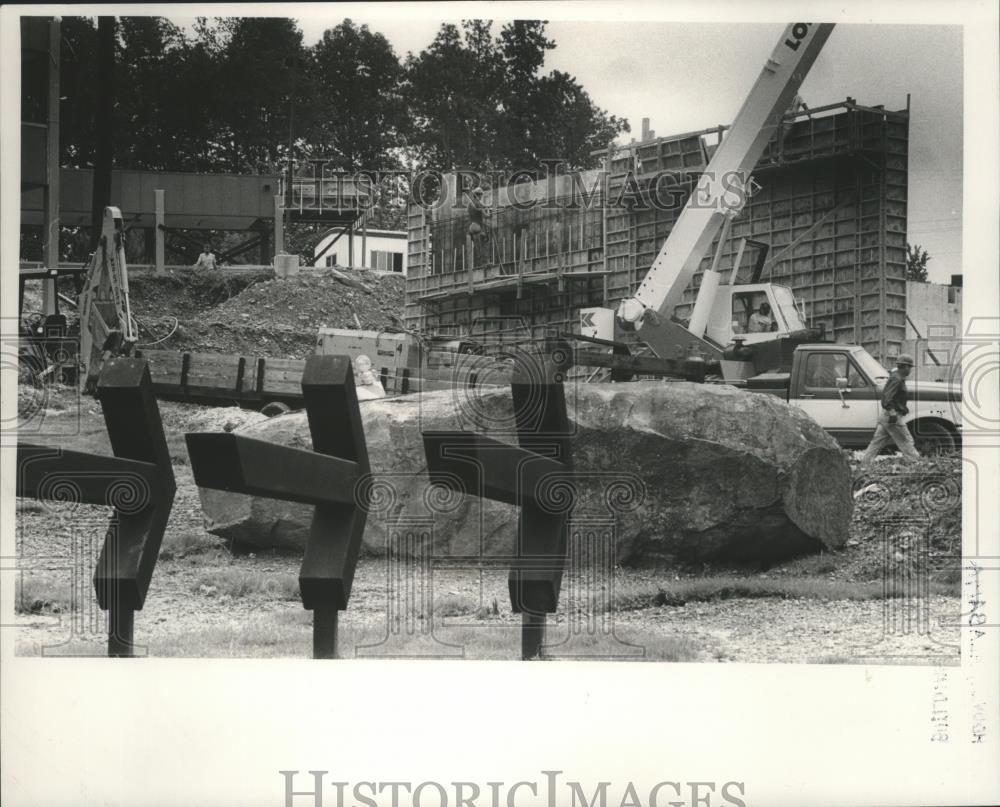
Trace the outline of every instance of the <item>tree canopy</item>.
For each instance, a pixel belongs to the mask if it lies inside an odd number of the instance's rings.
[[[930,258],[926,250],[919,245],[906,244],[906,279],[913,281],[926,282],[928,274],[928,265]]]
[[[627,122],[597,107],[575,77],[560,71],[543,72],[545,53],[556,46],[540,20],[505,23],[495,35],[491,20],[468,20],[459,26],[445,23],[427,49],[400,59],[385,36],[347,19],[326,31],[318,42],[307,47],[296,21],[283,17],[199,18],[189,31],[162,17],[120,17],[116,29],[116,73],[113,121],[115,166],[134,169],[248,173],[282,170],[290,155],[298,161],[327,157],[332,167],[348,170],[381,170],[407,166],[438,170],[475,169],[538,170],[545,160],[562,159],[571,169],[594,166],[592,154],[629,128]],[[93,18],[63,17],[61,142],[63,164],[77,168],[94,165],[95,137],[97,28]]]

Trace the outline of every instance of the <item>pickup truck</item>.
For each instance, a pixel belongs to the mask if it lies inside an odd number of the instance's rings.
[[[855,449],[866,447],[872,437],[881,408],[881,391],[890,373],[861,346],[829,343],[800,345],[793,352],[790,371],[768,372],[746,379],[746,390],[777,395],[810,415],[844,447]],[[920,454],[947,452],[961,448],[961,391],[951,384],[918,380],[911,375],[907,380],[909,413],[905,420]]]

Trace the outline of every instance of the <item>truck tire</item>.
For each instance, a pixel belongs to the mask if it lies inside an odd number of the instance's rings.
[[[907,425],[913,437],[916,450],[923,456],[933,456],[955,452],[959,447],[958,442],[954,433],[947,425],[939,421],[931,420],[916,420]]]
[[[273,417],[285,414],[291,411],[290,407],[282,402],[272,401],[267,404],[259,411],[267,417]]]

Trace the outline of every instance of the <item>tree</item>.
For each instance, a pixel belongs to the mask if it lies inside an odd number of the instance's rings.
[[[927,282],[927,267],[930,257],[926,250],[922,249],[920,245],[912,245],[907,242],[906,249],[906,279],[914,281]]]
[[[117,19],[115,40],[117,81],[114,111],[94,119],[98,103],[98,32],[93,18],[63,18],[61,139],[63,163],[77,168],[94,166],[97,126],[113,125],[115,166],[130,169],[244,173],[282,171],[289,158],[331,157],[332,167],[348,170],[376,170],[406,166],[446,171],[465,168],[539,171],[547,159],[563,159],[571,170],[596,165],[591,155],[628,128],[627,122],[600,109],[573,76],[560,71],[544,72],[545,54],[556,46],[541,21],[511,21],[494,34],[491,20],[466,20],[459,25],[443,24],[429,47],[401,62],[384,36],[348,19],[326,31],[321,41],[307,49],[295,20],[280,18],[197,18],[188,33],[160,17],[122,17]],[[383,213],[396,219],[398,210]]]
[[[94,113],[97,95],[97,29],[93,18],[67,16],[62,18],[61,28],[60,93],[64,99],[60,106],[60,157],[62,165],[79,168],[93,166],[95,144],[94,139]]]
[[[211,56],[208,66],[212,74],[203,78],[203,85],[212,88],[204,112],[210,127],[209,154],[215,172],[252,173],[264,166],[282,164],[287,158],[293,113],[298,131],[304,130],[311,107],[306,70],[308,59],[302,43],[302,33],[293,19],[242,17],[219,19],[215,30],[203,27],[200,41],[205,52]]]
[[[572,76],[557,70],[541,76],[546,52],[556,44],[545,36],[543,21],[516,21],[505,25],[494,39],[489,20],[464,21],[461,33],[455,25],[444,24],[429,47],[406,61],[406,99],[416,128],[412,140],[424,167],[445,171],[465,168],[486,171],[498,168],[538,173],[547,159],[562,159],[570,170],[594,166],[597,160],[590,152],[604,147],[622,131],[629,131],[628,123],[599,109]]]
[[[465,39],[454,24],[443,24],[431,45],[417,56],[409,55],[406,64],[405,98],[415,127],[414,140],[422,167],[444,171],[459,168],[490,169],[497,154],[496,143],[498,104],[502,90],[502,62],[489,33],[489,22],[465,23]]]
[[[408,126],[408,117],[401,93],[402,67],[391,45],[382,34],[373,32],[365,25],[358,27],[348,18],[340,24],[324,32],[323,37],[309,52],[311,103],[314,107],[307,131],[303,132],[308,151],[315,156],[332,158],[332,167],[348,170],[374,170],[393,167],[392,149],[404,141]]]
[[[200,106],[199,95],[204,96],[205,90],[191,94],[192,88],[181,80],[185,59],[180,53],[186,44],[180,28],[162,17],[120,17],[119,24],[117,70],[122,79],[118,86],[115,117],[118,145],[116,152],[116,166],[124,168],[142,167],[147,170],[178,169],[185,161],[185,151],[179,148],[179,131],[186,131],[192,123],[183,110]]]

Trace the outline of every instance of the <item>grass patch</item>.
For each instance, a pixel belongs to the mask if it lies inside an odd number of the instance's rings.
[[[435,598],[433,605],[433,617],[440,618],[462,616],[472,616],[479,621],[498,617],[500,613],[499,604],[497,598],[493,598],[490,604],[480,604],[473,598],[469,596],[450,594]]]
[[[442,617],[459,616],[473,614],[477,613],[480,609],[478,605],[472,598],[454,594],[450,594],[435,598],[433,605],[433,612],[435,616]]]
[[[341,624],[338,640],[339,657],[347,659],[372,657],[376,658],[514,660],[520,659],[520,632],[518,623],[486,627],[437,627],[433,634],[421,632],[399,636],[392,644],[384,643],[386,632],[385,626]],[[250,618],[245,625],[212,627],[168,637],[151,642],[149,650],[151,656],[266,658],[309,658],[311,654],[311,613],[289,609]],[[702,659],[705,654],[696,642],[686,637],[675,637],[634,629],[620,629],[615,635],[623,644],[617,644],[600,635],[578,636],[571,648],[555,646],[548,652],[553,660],[595,660],[608,659],[646,661],[688,662]],[[557,643],[565,630],[565,625],[550,627],[549,640]]]
[[[810,555],[796,559],[782,565],[782,569],[793,575],[820,575],[832,573],[837,570],[840,566],[837,556],[821,552],[818,554]]]
[[[961,593],[962,569],[946,569],[932,573],[932,581],[944,586],[949,586],[953,591],[957,595]]]
[[[827,655],[808,660],[806,663],[828,665],[864,665],[877,664],[881,666],[893,665],[898,666],[960,666],[961,662],[957,656],[901,656],[897,657],[889,656],[863,656]]]
[[[859,601],[911,596],[913,592],[897,587],[886,590],[881,581],[852,582],[802,577],[767,578],[744,578],[723,576],[679,580],[662,584],[655,581],[616,581],[612,601],[615,610],[636,610],[659,606],[680,606],[692,602],[712,602],[735,598],[809,599],[824,601],[852,600]],[[932,579],[929,583],[929,593],[951,596],[957,593],[953,584]]]
[[[49,578],[26,578],[22,577],[16,581],[15,590],[15,612],[19,614],[28,614],[32,615],[65,613],[72,610],[72,594],[70,585],[65,582],[56,581]]]
[[[234,568],[223,568],[200,574],[191,585],[191,592],[207,596],[241,598],[259,595],[282,601],[298,600],[300,597],[298,579],[290,574],[267,574]]]
[[[164,537],[159,554],[160,560],[171,560],[180,559],[190,555],[202,554],[220,549],[222,545],[220,539],[207,533],[191,532],[169,533]]]

